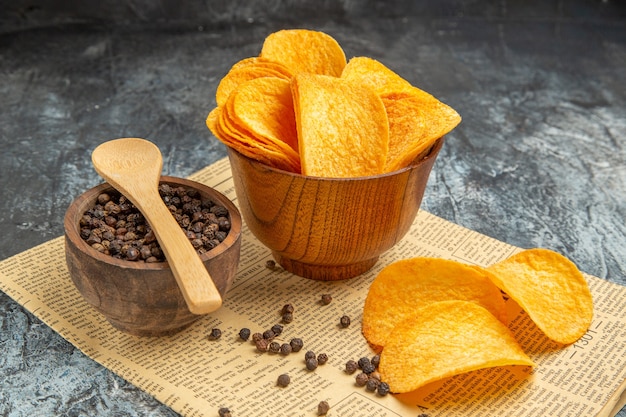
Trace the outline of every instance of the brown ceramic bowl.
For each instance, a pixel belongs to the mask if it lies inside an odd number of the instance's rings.
[[[66,259],[71,278],[82,296],[115,327],[130,334],[141,336],[156,336],[173,334],[187,327],[201,317],[189,311],[167,262],[146,263],[121,260],[95,250],[80,237],[79,221],[83,214],[95,205],[98,194],[113,188],[105,182],[87,191],[74,200],[67,210],[64,218]],[[161,182],[198,190],[203,199],[208,199],[227,208],[230,216],[231,229],[226,239],[213,249],[200,256],[223,298],[231,286],[237,270],[240,253],[242,220],[239,211],[229,199],[215,190],[197,182],[173,177],[162,177]]]
[[[440,138],[426,154],[419,157],[410,166],[391,173],[374,176],[342,179],[305,176],[273,168],[249,158],[230,148],[228,152],[239,207],[250,232],[271,250],[276,261],[287,270],[303,277],[320,280],[336,280],[350,278],[366,272],[374,266],[380,255],[397,243],[409,230],[417,214],[433,164],[443,144],[444,138]]]

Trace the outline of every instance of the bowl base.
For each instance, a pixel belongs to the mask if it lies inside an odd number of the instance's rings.
[[[197,319],[177,327],[160,329],[154,328],[140,327],[129,325],[126,323],[119,322],[107,318],[107,320],[114,328],[132,336],[145,337],[156,337],[171,336],[178,333],[191,326]]]
[[[273,258],[286,270],[296,275],[306,278],[315,280],[326,281],[342,280],[352,278],[362,274],[368,271],[375,265],[378,260],[378,256],[366,260],[351,264],[343,265],[321,265],[304,263],[284,257],[273,251]]]

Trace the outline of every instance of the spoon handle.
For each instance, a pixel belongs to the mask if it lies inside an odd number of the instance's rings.
[[[137,191],[133,202],[144,215],[151,226],[157,222],[159,227],[152,228],[163,251],[189,309],[193,314],[204,314],[212,312],[221,307],[222,298],[207,270],[193,246],[155,189],[155,193],[149,193]]]

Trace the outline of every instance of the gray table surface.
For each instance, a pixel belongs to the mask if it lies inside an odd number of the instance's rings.
[[[99,142],[119,137],[143,137],[154,141],[164,153],[164,173],[184,177],[226,155],[224,146],[205,128],[204,119],[215,104],[214,95],[218,81],[235,61],[258,54],[265,35],[282,28],[299,27],[325,31],[337,39],[349,57],[362,55],[378,59],[416,85],[454,107],[463,117],[461,125],[450,134],[431,176],[422,207],[435,215],[519,247],[548,247],[569,257],[585,272],[626,285],[626,3],[617,0],[529,1],[337,1],[179,2],[175,0],[74,2],[0,1],[0,260],[61,235],[64,211],[73,198],[101,180],[90,165],[90,153]],[[86,356],[0,291],[0,416],[173,416],[177,414]]]

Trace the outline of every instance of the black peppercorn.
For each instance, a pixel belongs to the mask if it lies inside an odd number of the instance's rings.
[[[292,349],[292,352],[299,352],[303,347],[303,343],[302,339],[298,338],[294,338],[290,340],[290,345]]]
[[[350,326],[351,321],[349,316],[345,315],[340,318],[340,323],[341,327],[346,328]]]
[[[364,366],[367,365],[371,364],[371,360],[367,357],[360,357],[357,363],[360,369],[363,369]]]
[[[376,391],[380,383],[377,379],[369,378],[367,381],[365,386],[367,391],[374,392]]]
[[[291,353],[292,352],[292,348],[290,344],[288,343],[283,343],[280,347],[280,353],[284,355],[287,355]]]
[[[269,342],[265,339],[264,340],[263,338],[255,342],[256,348],[259,352],[265,352],[267,351],[269,346]]]
[[[327,414],[329,412],[330,408],[330,407],[327,401],[320,401],[319,405],[318,403],[318,408],[317,415],[319,416],[323,416]]]
[[[271,331],[275,334],[273,335],[278,336],[282,333],[283,329],[283,326],[279,324],[274,324],[276,325],[272,326]]]
[[[273,340],[276,335],[275,334],[272,330],[267,330],[263,332],[263,338],[269,341]]]
[[[361,368],[363,372],[369,375],[373,373],[375,371],[375,367],[370,363],[372,362],[367,362]]]
[[[377,368],[380,362],[380,355],[377,354],[372,357],[370,361],[371,361],[372,365],[376,368]]]
[[[281,347],[280,343],[276,342],[271,342],[268,348],[269,352],[274,353],[278,353],[281,351]]]
[[[311,371],[315,370],[318,366],[318,362],[316,358],[308,358],[306,361],[306,368]]]
[[[292,304],[285,304],[282,308],[281,313],[283,314],[288,313],[292,313],[294,312],[294,308]]]
[[[282,316],[282,322],[287,324],[292,322],[293,320],[293,314],[291,313],[284,313]]]
[[[320,365],[324,365],[328,360],[328,355],[325,353],[320,353],[317,357],[318,364]]]
[[[242,340],[247,341],[249,338],[251,333],[250,329],[246,328],[242,328],[239,332],[239,336]]]
[[[208,336],[209,340],[216,340],[220,338],[222,334],[221,330],[217,328],[213,328]]]
[[[262,333],[258,332],[255,332],[252,336],[252,341],[256,343],[258,341],[262,339],[263,339],[263,337]]]
[[[390,389],[389,385],[385,382],[380,382],[377,389],[377,393],[382,396],[389,394],[390,390]]]
[[[355,382],[357,386],[365,386],[369,378],[366,374],[361,372],[355,377]]]
[[[219,417],[231,417],[231,411],[227,408],[223,407],[219,409],[218,413]]]
[[[307,351],[304,356],[305,360],[312,359],[310,358],[315,358],[316,356],[315,352],[311,351]]]
[[[286,387],[290,382],[290,376],[286,374],[282,374],[278,377],[277,381],[277,385],[281,387]]]
[[[348,360],[345,365],[345,372],[349,374],[353,374],[358,369],[358,365],[356,361],[352,360]]]
[[[331,303],[332,299],[332,298],[331,294],[322,294],[321,298],[321,302],[323,305],[327,305]]]
[[[276,268],[276,262],[273,260],[268,260],[265,265],[267,266],[265,267],[271,270],[275,270]]]

